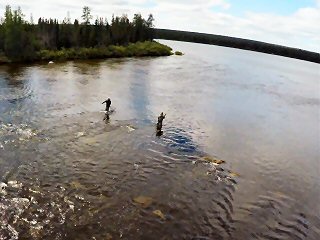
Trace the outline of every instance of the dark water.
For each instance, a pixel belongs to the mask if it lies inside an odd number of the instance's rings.
[[[320,78],[319,65],[281,57],[227,48],[187,43],[166,42],[175,49],[183,51],[186,55],[168,57],[61,63],[25,66],[0,66],[0,182],[0,222],[0,239],[299,239],[320,240]],[[157,117],[162,111],[167,113],[161,138],[155,135],[155,125]],[[104,119],[102,102],[108,97],[112,98],[112,111],[109,121]],[[224,160],[224,164],[219,165],[207,162],[208,156]]]

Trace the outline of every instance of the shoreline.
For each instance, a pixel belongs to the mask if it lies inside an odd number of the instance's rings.
[[[57,50],[41,50],[37,52],[37,56],[34,60],[30,61],[12,61],[4,55],[0,55],[0,65],[17,64],[21,64],[41,62],[58,61],[81,60],[94,60],[114,58],[139,57],[149,57],[168,56],[173,55],[172,50],[173,49],[168,46],[155,41],[147,41],[141,42],[131,43],[126,46],[116,45],[105,46],[101,47],[85,48],[72,48]]]
[[[171,40],[189,42],[221,46],[235,48],[263,53],[270,54],[302,60],[316,63],[320,64],[320,53],[313,52],[301,49],[283,46],[269,43],[252,40],[226,36],[211,34],[184,31],[164,29],[160,29],[154,28],[154,38],[156,39]]]

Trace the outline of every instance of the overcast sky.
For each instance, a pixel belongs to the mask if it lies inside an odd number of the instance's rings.
[[[14,9],[19,5],[29,21],[31,12],[36,23],[39,17],[53,18],[57,18],[61,20],[66,17],[68,10],[72,20],[76,18],[80,19],[83,6],[89,6],[92,10],[92,16],[105,17],[110,20],[113,13],[117,15],[127,14],[131,19],[134,13],[141,13],[145,18],[150,12],[154,15],[156,27],[162,28],[202,32],[252,39],[320,52],[320,0],[157,0],[44,0],[0,0],[0,13],[3,17],[5,5],[10,4]]]

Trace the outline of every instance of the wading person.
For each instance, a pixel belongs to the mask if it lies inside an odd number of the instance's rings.
[[[162,112],[158,118],[157,127],[156,125],[157,134],[159,137],[162,133],[162,127],[163,121],[165,118],[166,114],[165,114]]]
[[[109,97],[108,99],[103,102],[102,104],[106,103],[106,109],[104,110],[109,111],[110,105],[111,107],[111,101]]]

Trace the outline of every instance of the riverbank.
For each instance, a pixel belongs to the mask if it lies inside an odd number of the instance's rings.
[[[101,47],[87,48],[72,48],[57,50],[42,50],[38,52],[36,58],[32,61],[53,61],[72,60],[83,59],[81,60],[90,59],[102,59],[109,58],[132,57],[157,56],[168,56],[173,54],[172,49],[168,46],[155,41],[147,41],[143,42],[130,43],[126,46],[117,46],[113,45]],[[0,64],[4,64],[13,63],[6,56],[2,55],[0,58]]]
[[[316,63],[320,63],[320,53],[313,52],[300,49],[294,48],[273,44],[257,41],[219,35],[193,32],[172,30],[164,29],[154,29],[154,38],[159,39],[181,41],[199,43],[215,45],[221,46],[241,49],[259,52],[293,58],[312,62]]]

